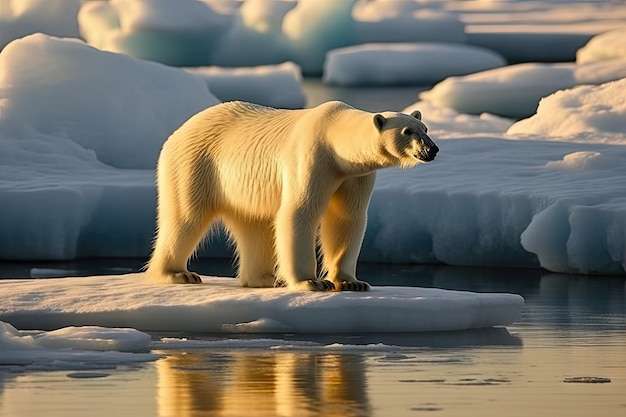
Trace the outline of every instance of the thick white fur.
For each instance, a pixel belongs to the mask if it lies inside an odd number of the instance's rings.
[[[242,286],[267,287],[279,282],[292,289],[319,290],[340,289],[366,290],[370,287],[356,278],[356,265],[366,225],[366,215],[377,169],[395,166],[410,167],[424,161],[416,156],[420,150],[436,148],[418,117],[388,112],[377,115],[354,109],[342,102],[329,102],[312,109],[296,110],[280,110],[242,102],[229,102],[209,108],[192,117],[166,141],[160,155],[157,172],[158,198],[157,236],[152,257],[146,272],[151,281],[163,283],[200,283],[197,274],[187,271],[187,261],[214,221],[221,219],[235,243],[239,262],[238,277]],[[319,237],[325,274],[323,281],[317,276],[316,247]],[[409,126],[414,135],[402,133]]]

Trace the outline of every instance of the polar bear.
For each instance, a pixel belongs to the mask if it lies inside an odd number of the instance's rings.
[[[239,285],[250,287],[286,286],[294,290],[344,290],[365,291],[371,287],[356,278],[356,265],[366,227],[367,210],[378,169],[390,167],[408,168],[434,159],[439,149],[428,136],[418,110],[409,115],[395,112],[371,113],[359,110],[339,101],[331,101],[310,109],[290,110],[276,109],[244,102],[227,102],[209,108],[193,116],[169,137],[161,151],[157,168],[157,234],[152,255],[145,270],[149,280],[161,283],[201,283],[200,276],[187,270],[187,262],[213,223],[220,219],[235,245],[238,262]],[[319,246],[322,258],[323,273],[318,276],[316,250]]]

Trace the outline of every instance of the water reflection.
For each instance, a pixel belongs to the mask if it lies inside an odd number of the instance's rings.
[[[231,354],[195,354],[177,353],[157,362],[158,380],[157,402],[160,417],[247,416],[326,416],[361,417],[371,415],[371,408],[367,393],[367,383],[365,359],[362,355],[295,352],[235,352]]]
[[[509,355],[515,354],[509,347],[522,347],[521,339],[503,327],[466,331],[421,333],[416,334],[340,335],[282,335],[281,341],[293,342],[296,349],[301,341],[316,342],[320,347],[303,351],[273,349],[264,351],[243,349],[226,352],[211,349],[187,352],[165,351],[167,357],[157,362],[157,405],[160,417],[250,416],[324,416],[363,417],[372,415],[373,405],[368,393],[372,391],[367,377],[382,364],[390,370],[405,366],[434,367],[438,364],[459,365],[459,353],[476,347],[505,348]],[[444,349],[447,353],[441,355],[431,348]],[[276,337],[278,336],[238,336],[242,339],[249,337]],[[341,348],[350,346],[346,351]]]

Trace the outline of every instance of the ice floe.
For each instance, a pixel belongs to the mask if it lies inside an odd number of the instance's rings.
[[[510,324],[519,318],[524,303],[521,296],[510,294],[487,294],[444,290],[438,289],[376,286],[369,292],[293,292],[283,288],[252,289],[239,287],[234,278],[204,277],[202,285],[178,286],[150,285],[144,281],[142,274],[81,278],[60,278],[48,280],[18,280],[0,281],[0,291],[3,295],[3,303],[0,309],[0,319],[22,329],[54,329],[70,326],[130,327],[145,331],[164,331],[222,333],[392,333],[483,328]]]

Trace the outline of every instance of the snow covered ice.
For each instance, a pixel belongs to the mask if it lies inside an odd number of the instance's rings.
[[[559,140],[559,138],[580,138],[583,142],[615,143],[624,145],[624,134],[626,130],[626,101],[623,96],[626,89],[626,77],[622,79],[597,86],[589,85],[582,85],[571,89],[559,91],[540,100],[536,114],[529,118],[517,122],[508,129],[507,133],[514,135],[524,134],[531,135],[542,140]],[[555,118],[563,122],[554,123]]]
[[[2,259],[68,259],[80,256],[111,256],[113,248],[114,256],[143,256],[149,249],[154,223],[152,216],[154,201],[154,167],[162,142],[173,130],[194,113],[218,102],[201,79],[176,69],[122,55],[99,51],[77,40],[63,40],[36,34],[14,41],[0,53],[0,210],[3,214],[0,223],[2,242],[0,251]],[[107,251],[84,242],[108,242]],[[111,222],[105,218],[120,220]]]
[[[291,60],[301,66],[306,74],[321,74],[326,52],[335,48],[367,42],[420,41],[462,42],[464,38],[463,24],[456,15],[437,10],[414,10],[411,14],[387,12],[383,17],[376,6],[354,0],[333,1],[325,0],[276,1],[270,0],[248,0],[239,7],[226,8],[214,6],[216,2],[178,1],[175,6],[165,1],[138,2],[130,0],[92,1],[82,7],[79,14],[80,33],[90,44],[105,50],[120,52],[177,66],[206,65],[247,66],[279,63]],[[382,6],[389,10],[394,6],[390,3]],[[161,48],[164,42],[171,48]]]
[[[234,278],[204,277],[202,286],[174,286],[152,285],[144,282],[142,274],[128,274],[119,276],[90,277],[85,279],[63,278],[48,280],[10,280],[0,282],[3,301],[0,311],[0,320],[9,322],[21,329],[48,329],[89,324],[110,327],[130,327],[147,331],[168,331],[218,333],[351,333],[392,333],[483,328],[509,324],[518,319],[523,305],[522,297],[510,294],[482,294],[434,289],[376,286],[369,292],[294,292],[281,288],[240,288]],[[52,337],[48,337],[48,346],[53,344]]]
[[[500,67],[463,76],[449,77],[437,84],[431,89],[422,93],[419,97],[437,107],[451,108],[463,113],[478,114],[487,113],[514,118],[530,117],[537,109],[537,104],[541,98],[560,90],[586,84],[600,84],[626,77],[626,56],[623,50],[623,45],[626,41],[626,30],[618,29],[597,35],[578,51],[576,62],[558,63],[525,63]]]
[[[626,59],[626,45],[623,43],[626,36],[626,28],[622,27],[599,34],[592,39],[583,47],[578,50],[576,54],[576,62],[581,64],[589,62],[606,61],[616,59]]]
[[[524,63],[516,65],[506,66],[464,76],[450,77],[437,84],[431,89],[420,94],[421,99],[428,102],[437,107],[450,108],[462,113],[477,114],[487,113],[514,118],[526,117],[533,114],[541,98],[560,89],[568,88],[574,85],[573,74],[574,64],[567,63],[563,64]]]
[[[458,14],[442,10],[441,5],[434,2],[421,3],[410,1],[381,1],[360,1],[356,3],[352,13],[354,21],[355,44],[378,43],[391,43],[395,42],[408,43],[421,42],[462,43],[466,40],[465,25]]]
[[[514,118],[528,117],[534,114],[541,98],[557,91],[585,84],[599,84],[626,77],[626,59],[615,59],[577,65],[573,63],[547,64],[543,63],[527,63],[501,67],[464,76],[450,77],[437,84],[431,89],[422,93],[420,98],[438,107],[451,108],[463,113],[478,114],[487,113]]]
[[[498,54],[489,50],[473,46],[423,42],[412,44],[407,43],[393,44],[368,44],[336,49],[327,54],[324,70],[324,81],[331,84],[347,86],[372,85],[431,85],[450,76],[467,74],[503,66],[506,61]]]
[[[393,42],[427,42],[466,43],[496,50],[512,62],[540,60],[568,61],[592,34],[621,26],[626,13],[619,5],[605,5],[600,2],[480,2],[428,0],[417,2],[410,1],[304,0],[297,1],[249,0],[244,2],[179,0],[174,7],[168,0],[137,1],[133,0],[89,1],[79,11],[80,34],[91,44],[105,50],[120,52],[177,66],[202,65],[251,66],[295,61],[308,74],[321,74],[325,54],[335,48],[366,43]]]
[[[198,78],[177,69],[119,54],[102,52],[74,39],[64,40],[36,34],[18,40],[5,47],[0,55],[1,83],[3,89],[2,118],[2,131],[10,130],[12,136],[23,138],[15,144],[21,144],[33,134],[48,135],[48,142],[51,146],[61,137],[87,151],[100,162],[116,168],[154,168],[163,136],[172,131],[194,113],[218,101]],[[169,92],[179,90],[175,96]],[[90,158],[86,151],[83,158]]]
[[[123,328],[104,328],[95,326],[81,327],[69,327],[47,332],[43,331],[22,331],[5,322],[0,321],[0,370],[8,370],[14,372],[22,370],[36,371],[41,370],[58,370],[109,369],[119,365],[126,365],[157,360],[159,356],[147,352],[151,339],[150,335],[133,329]]]
[[[269,65],[254,67],[231,68],[215,67],[195,67],[185,68],[185,70],[202,78],[207,84],[211,92],[222,102],[237,100],[246,101],[277,108],[303,108],[306,104],[306,98],[301,86],[302,79],[300,67],[291,62],[286,62],[279,65]]]

